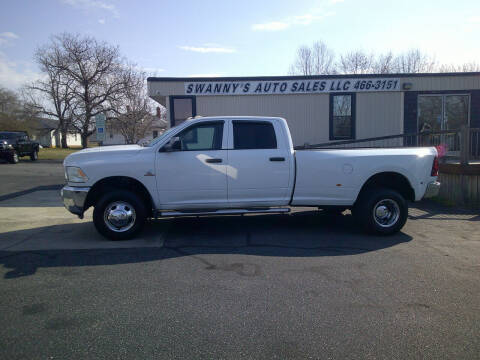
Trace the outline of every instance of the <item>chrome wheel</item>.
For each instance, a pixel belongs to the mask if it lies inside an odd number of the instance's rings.
[[[19,158],[17,153],[15,152],[13,155],[13,161],[14,163],[18,163],[19,162]]]
[[[373,216],[376,223],[383,228],[387,228],[392,226],[396,224],[400,216],[400,208],[397,202],[391,199],[383,199],[376,204],[373,209]]]
[[[36,160],[38,159],[38,153],[39,152],[35,151],[33,153],[33,159]]]
[[[128,203],[123,201],[117,201],[112,203],[111,203],[105,208],[104,215],[104,221],[107,227],[111,230],[115,232],[123,232],[127,231],[132,228],[135,223],[136,217],[136,213],[134,207]]]

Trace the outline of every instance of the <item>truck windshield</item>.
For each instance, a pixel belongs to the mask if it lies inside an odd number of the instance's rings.
[[[149,147],[153,146],[167,137],[176,127],[173,127],[171,128],[163,133],[163,134],[156,138],[155,138],[149,143],[145,146]]]
[[[0,132],[0,139],[13,139],[17,137],[19,135],[12,133]]]

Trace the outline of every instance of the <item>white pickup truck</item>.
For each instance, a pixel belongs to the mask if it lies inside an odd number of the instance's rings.
[[[88,207],[94,206],[93,221],[98,231],[108,238],[117,240],[131,238],[141,230],[146,219],[159,217],[282,212],[288,212],[292,206],[308,206],[339,213],[350,208],[359,224],[371,233],[390,234],[399,231],[406,222],[408,210],[407,202],[437,195],[439,189],[437,152],[435,148],[347,149],[316,149],[294,150],[287,122],[281,117],[203,117],[189,120],[169,130],[146,146],[130,145],[90,148],[69,155],[64,162],[67,185],[61,191],[66,209],[82,218]]]

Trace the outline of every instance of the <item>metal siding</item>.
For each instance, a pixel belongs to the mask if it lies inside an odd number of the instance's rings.
[[[437,75],[427,76],[413,76],[401,77],[401,83],[411,83],[412,85],[411,91],[423,91],[446,90],[455,90],[480,89],[480,75],[447,75],[445,74],[441,76]],[[149,81],[148,84],[150,96],[154,97],[158,95],[185,95],[184,85],[184,81]],[[352,78],[358,75],[351,75]],[[238,81],[243,81],[240,77]],[[200,79],[191,79],[197,81]]]
[[[185,95],[184,82],[149,82],[149,95],[153,97],[159,95],[167,96],[170,95]]]
[[[402,83],[412,83],[411,91],[424,91],[447,90],[457,90],[480,89],[480,75],[467,75],[465,76],[441,76],[410,77],[402,78]]]
[[[402,109],[403,105],[401,92],[379,93],[357,93],[356,106],[356,137],[357,139],[398,134],[402,133],[403,126]]]
[[[223,115],[242,116],[275,116],[282,117],[286,119],[292,134],[292,138],[294,145],[302,145],[306,142],[311,143],[318,143],[328,141],[328,128],[329,98],[328,94],[305,94],[301,95],[265,95],[243,96],[197,96],[197,114],[205,116]]]
[[[219,96],[197,96],[197,115],[253,115],[278,116],[286,118],[291,130],[294,145],[301,145],[305,143],[320,143],[329,141],[329,94],[271,95]],[[386,92],[356,93],[356,139],[370,137],[395,134],[416,131],[416,92],[429,91],[480,90],[480,75],[449,75],[443,74],[428,76],[401,76],[401,83],[412,83],[411,91],[404,92]],[[167,108],[169,113],[169,95],[184,95],[184,81],[154,81],[148,83],[149,94],[153,99],[165,101],[165,95]],[[472,93],[471,118],[472,126],[480,126],[480,111],[478,91],[467,91]]]

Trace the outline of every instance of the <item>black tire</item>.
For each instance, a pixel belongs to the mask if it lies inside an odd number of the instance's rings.
[[[38,151],[36,148],[30,155],[30,157],[31,161],[35,161],[38,160]]]
[[[17,164],[19,161],[19,157],[17,152],[15,150],[11,155],[8,161],[9,163],[13,164]]]
[[[364,191],[359,197],[353,209],[352,213],[360,226],[369,233],[379,235],[388,235],[393,234],[401,230],[407,220],[408,212],[408,206],[406,200],[397,192],[393,190],[385,188],[372,188]]]
[[[94,206],[93,219],[96,229],[104,236],[112,240],[124,240],[131,239],[140,232],[143,228],[147,215],[146,207],[141,198],[135,193],[124,190],[113,190],[103,195]],[[114,217],[119,212],[121,213],[116,217],[125,215],[126,219],[135,218],[124,226],[124,231],[120,228],[115,232],[113,223],[108,221],[108,212]],[[127,216],[126,213],[132,213],[132,208],[134,216]],[[121,218],[120,221],[128,221]]]

